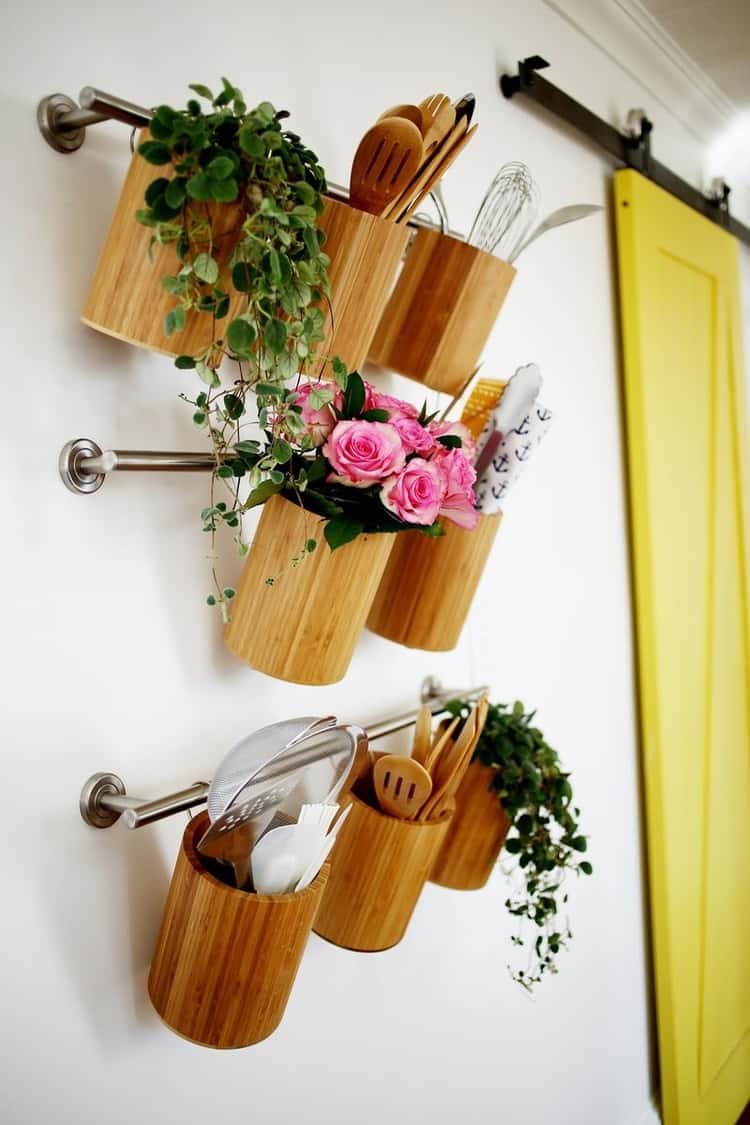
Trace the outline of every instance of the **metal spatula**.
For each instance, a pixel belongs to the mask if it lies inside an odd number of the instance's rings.
[[[603,209],[602,205],[579,204],[565,206],[553,212],[545,218],[519,246],[508,260],[511,264],[517,259],[521,252],[544,233],[559,226],[577,221]]]

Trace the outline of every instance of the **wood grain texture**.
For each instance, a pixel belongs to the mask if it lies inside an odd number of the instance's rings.
[[[474,760],[469,767],[455,796],[456,810],[447,831],[445,839],[430,876],[430,881],[452,889],[461,890],[479,889],[485,885],[502,848],[510,825],[509,819],[503,809],[495,792],[488,788],[496,771]]]
[[[212,319],[208,314],[188,313],[184,330],[167,337],[163,330],[164,318],[175,305],[175,299],[162,289],[161,277],[179,272],[180,264],[172,246],[153,247],[151,263],[147,254],[152,231],[135,221],[135,211],[144,206],[144,194],[149,183],[161,173],[136,153],[132,159],[81,315],[86,325],[130,343],[171,356],[199,353],[212,340]],[[339,355],[352,369],[362,364],[381,316],[409,236],[408,230],[329,198],[317,225],[326,234],[325,251],[331,258],[332,314],[326,301],[321,306],[326,318],[321,355]],[[226,273],[231,240],[225,236],[236,231],[243,220],[243,208],[237,203],[208,206],[216,236],[215,255],[221,266],[220,285],[229,293],[233,292]],[[244,297],[239,293],[232,301],[224,326],[244,309]]]
[[[331,855],[331,875],[314,927],[316,933],[337,945],[359,951],[380,951],[396,945],[403,937],[414,909],[443,842],[450,820],[449,816],[440,821],[420,823],[390,817],[372,807],[362,799],[362,782],[357,782],[357,793],[350,793],[344,803],[353,805]]]
[[[363,535],[332,553],[324,539],[322,519],[276,494],[267,501],[246,560],[236,596],[231,605],[232,619],[225,631],[225,643],[231,652],[260,672],[302,685],[335,683],[344,677],[397,535],[387,533]],[[301,553],[308,538],[317,539],[318,547],[295,567],[290,560]],[[266,583],[268,577],[275,579],[272,585]]]
[[[408,647],[432,651],[449,651],[457,644],[502,519],[502,513],[480,517],[477,527],[472,531],[446,523],[446,535],[438,538],[406,533],[399,535],[385,570],[367,621],[368,628],[379,635]]]
[[[330,870],[326,864],[311,885],[299,894],[261,896],[229,887],[207,871],[195,845],[209,823],[205,811],[187,824],[174,871],[148,982],[149,997],[162,1020],[178,1034],[194,1042],[216,1048],[239,1048],[268,1038],[281,1021]]]
[[[417,380],[436,390],[454,395],[464,384],[468,374],[474,370],[516,273],[513,266],[458,239],[429,230],[418,230],[374,337],[368,356],[372,362]]]
[[[352,371],[363,365],[392,289],[395,275],[405,251],[410,232],[402,226],[329,198],[317,225],[326,234],[323,250],[332,259],[328,271],[332,292],[332,317],[326,305],[321,306],[326,315],[325,340],[320,346],[321,355],[332,357],[337,354]],[[312,370],[317,374],[323,365],[321,360]]]

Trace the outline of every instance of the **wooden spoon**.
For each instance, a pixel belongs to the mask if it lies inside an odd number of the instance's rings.
[[[419,129],[421,135],[423,130],[423,115],[421,110],[418,106],[409,104],[404,104],[392,107],[380,115],[378,121],[391,117],[404,118],[412,122]]]
[[[432,713],[428,705],[423,705],[420,709],[416,720],[414,737],[411,758],[420,764],[424,766],[431,749]]]
[[[351,170],[349,200],[355,207],[373,214],[382,215],[390,205],[399,199],[418,171],[423,161],[424,147],[420,131],[412,122],[403,118],[385,118],[378,122],[366,132],[357,149]]]
[[[422,765],[412,759],[397,755],[385,755],[374,764],[373,779],[375,791],[381,810],[400,819],[413,819],[430,796],[432,789],[432,779]]]
[[[456,804],[456,794],[460,785],[473,758],[475,750],[486,721],[489,706],[487,696],[482,696],[475,712],[476,719],[474,732],[470,742],[470,746],[466,749],[463,760],[444,789],[443,795],[438,798],[436,803],[429,813],[431,819],[439,819],[451,808],[455,810]]]

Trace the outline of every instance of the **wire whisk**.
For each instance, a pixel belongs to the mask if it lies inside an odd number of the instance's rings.
[[[538,212],[539,190],[527,166],[519,162],[511,162],[502,166],[492,181],[481,204],[467,240],[471,245],[496,255],[506,261],[512,261],[530,231]]]

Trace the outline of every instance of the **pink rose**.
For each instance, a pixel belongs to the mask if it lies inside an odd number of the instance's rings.
[[[367,397],[365,405],[365,409],[378,409],[387,411],[389,415],[389,421],[393,422],[397,419],[407,418],[416,420],[419,416],[419,410],[410,403],[388,394],[381,393],[369,384],[366,384]]]
[[[365,486],[374,482],[379,482],[402,469],[405,462],[405,454],[399,434],[391,424],[359,420],[346,420],[337,422],[322,450],[341,483]]]
[[[435,438],[448,435],[460,437],[462,444],[460,449],[472,464],[475,460],[476,454],[476,442],[471,432],[466,425],[458,421],[430,422],[429,429]]]
[[[480,515],[475,507],[475,500],[473,486],[476,479],[476,472],[461,448],[445,450],[437,454],[431,463],[437,467],[443,483],[443,496],[440,507],[440,515],[459,526],[469,529],[476,527]]]
[[[416,418],[398,417],[392,423],[400,436],[405,450],[407,454],[414,452],[423,456],[427,456],[435,450],[436,444],[434,438],[427,428],[421,425]]]
[[[385,507],[404,522],[426,526],[434,523],[439,513],[444,489],[441,471],[435,461],[426,461],[419,458],[415,458],[408,462],[400,473],[389,478],[385,483],[381,492],[381,501]]]
[[[312,439],[313,445],[318,446],[322,444],[335,425],[337,417],[332,407],[341,409],[343,402],[343,396],[341,390],[333,383],[320,381],[312,383],[306,383],[301,386],[295,395],[294,402],[302,408],[302,418]],[[309,401],[311,393],[315,391],[329,391],[333,396],[332,402],[318,408],[312,407]]]

